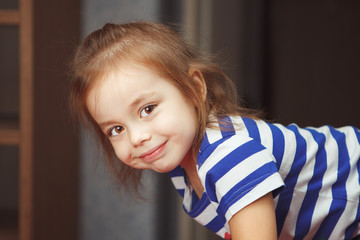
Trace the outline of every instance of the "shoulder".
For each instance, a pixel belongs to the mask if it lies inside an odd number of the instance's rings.
[[[251,186],[250,182],[256,184],[257,181],[261,181],[271,175],[278,172],[272,151],[263,145],[257,140],[249,136],[249,129],[245,125],[247,121],[255,121],[239,117],[229,118],[232,124],[234,130],[231,130],[231,125],[227,125],[226,128],[215,128],[207,129],[206,135],[201,150],[198,155],[198,172],[200,179],[207,190],[211,192],[222,191],[226,193],[229,187],[237,185],[237,191],[247,191],[246,188]],[[215,195],[212,199],[216,201],[217,197]]]
[[[211,120],[213,123],[209,126],[206,129],[203,140],[201,150],[207,147],[208,145],[215,144],[223,139],[236,135],[247,137],[249,136],[248,128],[251,127],[251,122],[254,122],[255,120],[238,116],[225,116],[227,117],[217,118],[212,117]]]
[[[278,171],[272,151],[261,143],[261,140],[252,137],[253,128],[266,124],[265,122],[239,117],[230,117],[226,119],[228,122],[225,127],[220,126],[207,129],[201,150],[198,155],[198,174],[207,194],[209,200],[217,205],[217,209],[229,220],[231,216],[249,204],[270,192],[281,189],[284,184],[282,179]]]
[[[269,131],[269,136],[265,136],[263,133],[261,137],[259,133],[259,128],[263,128],[269,124],[261,120],[257,120],[236,116],[223,117],[206,129],[199,152],[198,158],[205,160],[208,154],[214,152],[212,151],[220,152],[226,149],[231,152],[232,150],[245,144],[249,142],[253,142],[252,147],[264,149],[266,147],[262,145],[262,138],[267,138],[271,137],[271,132]],[[200,161],[200,165],[202,164]]]

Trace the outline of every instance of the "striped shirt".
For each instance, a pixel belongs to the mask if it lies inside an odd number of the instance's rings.
[[[268,193],[273,192],[278,234],[279,239],[349,239],[360,234],[359,220],[360,216],[359,202],[360,190],[360,133],[358,129],[350,126],[336,129],[330,126],[325,126],[318,128],[299,128],[295,123],[286,127],[279,124],[271,124],[264,121],[238,117],[227,117],[228,125],[223,125],[216,128],[207,128],[197,158],[197,169],[199,177],[204,188],[204,192],[199,200],[185,177],[184,171],[180,166],[170,172],[172,181],[174,185],[183,198],[184,211],[197,221],[225,239],[231,239],[230,231],[228,223],[232,216],[251,203]]]

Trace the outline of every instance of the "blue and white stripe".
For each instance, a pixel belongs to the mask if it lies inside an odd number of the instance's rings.
[[[267,193],[273,192],[276,209],[277,224],[279,239],[349,239],[360,234],[359,220],[360,216],[359,202],[360,192],[360,131],[353,127],[334,128],[329,126],[324,126],[320,128],[300,128],[296,125],[285,126],[278,124],[271,124],[263,121],[237,117],[225,118],[234,125],[216,126],[206,131],[198,157],[198,174],[206,191],[199,201],[186,181],[183,170],[179,167],[171,173],[172,179],[176,188],[184,198],[184,207],[186,212],[201,224],[206,226],[223,237],[229,232],[228,222],[232,216],[246,206]]]

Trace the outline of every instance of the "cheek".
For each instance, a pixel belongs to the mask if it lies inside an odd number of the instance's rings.
[[[112,143],[115,153],[119,160],[126,164],[130,163],[129,162],[129,151],[127,146],[125,145],[127,144],[116,143]]]
[[[184,142],[184,141],[192,143],[194,137],[196,132],[196,122],[195,117],[193,117],[191,113],[182,113],[176,112],[178,113],[169,114],[161,118],[157,123],[156,129],[157,129],[159,134],[164,135],[170,137],[179,142]]]

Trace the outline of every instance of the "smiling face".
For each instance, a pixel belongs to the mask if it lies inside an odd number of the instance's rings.
[[[102,132],[108,136],[118,158],[124,163],[136,169],[150,169],[160,172],[169,172],[179,165],[185,164],[189,161],[193,161],[191,151],[193,142],[197,129],[197,119],[194,104],[183,96],[179,90],[171,83],[146,67],[139,65],[133,65],[122,70],[114,71],[108,74],[89,90],[86,105],[91,115],[101,128]]]

